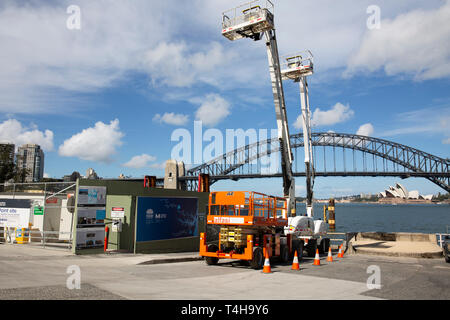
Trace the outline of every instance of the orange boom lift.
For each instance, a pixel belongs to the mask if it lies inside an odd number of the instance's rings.
[[[200,233],[200,256],[204,257],[208,265],[218,264],[219,259],[232,259],[248,261],[253,269],[262,269],[266,252],[270,258],[277,257],[283,262],[287,262],[293,253],[291,235],[284,236],[284,228],[288,226],[287,207],[287,199],[273,196],[269,196],[261,193],[244,191],[222,192],[210,192],[207,221],[207,225],[216,225],[220,231],[218,244],[206,244],[206,233]]]

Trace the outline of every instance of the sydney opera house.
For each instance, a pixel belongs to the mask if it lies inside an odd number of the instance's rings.
[[[396,183],[395,187],[390,186],[389,188],[382,192],[378,193],[379,198],[394,198],[408,200],[406,199],[417,200],[432,200],[433,196],[434,195],[420,195],[418,191],[416,190],[412,191],[408,191],[404,186],[398,183]]]

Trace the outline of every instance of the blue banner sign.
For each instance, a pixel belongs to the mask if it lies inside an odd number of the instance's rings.
[[[137,226],[136,241],[140,242],[198,236],[198,198],[167,198],[145,197],[138,197],[137,202]]]

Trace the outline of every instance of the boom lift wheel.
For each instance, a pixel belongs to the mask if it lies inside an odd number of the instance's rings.
[[[330,239],[326,238],[323,238],[320,243],[319,247],[319,253],[321,254],[328,253],[328,252],[330,245]]]
[[[445,243],[444,247],[443,245],[444,257],[446,262],[449,263],[450,263],[450,254],[449,250],[450,252],[449,244],[447,243]]]
[[[316,250],[317,248],[317,240],[315,239],[309,239],[308,243],[306,247],[307,253],[309,258],[310,257],[315,257]]]
[[[280,258],[281,262],[285,263],[289,261],[290,254],[287,246],[286,245],[282,245],[280,249]]]
[[[297,252],[298,259],[300,262],[303,258],[304,242],[301,240],[293,240],[293,249],[291,254],[291,258],[292,260],[295,254],[295,249]]]
[[[216,257],[206,257],[205,260],[208,266],[209,265],[216,265],[218,262],[220,260]],[[209,246],[208,244],[208,252],[214,252],[218,251],[218,246],[214,244],[210,244]]]
[[[260,269],[263,267],[265,258],[264,259],[263,249],[260,247],[254,247],[253,250],[253,255],[252,259],[250,263],[251,268],[255,269],[256,270]]]

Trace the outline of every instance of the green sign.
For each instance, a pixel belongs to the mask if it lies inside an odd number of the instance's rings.
[[[44,213],[44,208],[40,206],[36,206],[38,207],[34,207],[34,215],[43,215]]]

